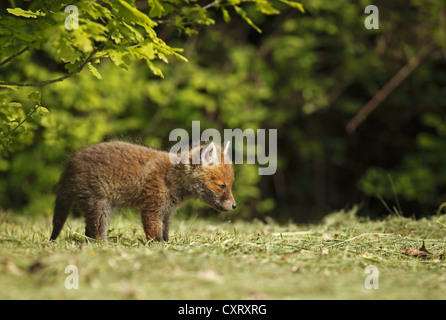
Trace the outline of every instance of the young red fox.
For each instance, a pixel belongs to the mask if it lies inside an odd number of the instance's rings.
[[[114,141],[96,144],[79,151],[70,159],[58,183],[51,240],[55,240],[59,234],[74,203],[84,213],[86,224],[86,236],[96,239],[107,240],[108,225],[114,208],[123,207],[133,207],[140,210],[143,226],[147,240],[168,241],[168,233],[171,219],[177,208],[188,199],[199,199],[211,207],[219,211],[228,211],[236,208],[236,203],[231,191],[234,180],[234,172],[227,153],[228,145],[223,148],[212,143],[192,149],[189,153],[189,161],[196,152],[200,152],[201,160],[200,164],[178,163],[170,162],[169,153],[125,142]],[[217,158],[221,155],[221,161]]]

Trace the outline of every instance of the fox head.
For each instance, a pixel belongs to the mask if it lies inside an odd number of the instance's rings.
[[[186,176],[183,180],[183,186],[193,197],[202,201],[206,204],[218,211],[229,211],[235,209],[237,205],[232,193],[232,187],[234,180],[234,173],[232,163],[230,159],[230,142],[225,143],[224,146],[216,145],[213,141],[207,144],[191,150],[189,154],[190,161],[196,153],[199,153],[201,162],[198,164],[183,164],[186,171]]]

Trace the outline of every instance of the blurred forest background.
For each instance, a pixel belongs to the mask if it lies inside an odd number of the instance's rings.
[[[258,176],[256,165],[236,165],[236,180],[233,191],[239,205],[233,216],[246,219],[271,217],[279,221],[316,221],[332,211],[359,205],[361,214],[379,216],[395,210],[408,216],[434,215],[446,200],[446,3],[442,0],[376,1],[330,0],[294,1],[238,0],[206,1],[118,0],[96,1],[38,1],[2,0],[0,8],[0,209],[31,215],[51,214],[55,198],[54,191],[65,160],[72,151],[91,144],[112,139],[129,140],[167,150],[175,143],[168,141],[170,131],[175,128],[190,130],[192,120],[201,120],[201,128],[278,129],[278,170],[273,176]],[[379,29],[366,29],[364,8],[371,3],[379,8]],[[63,8],[74,3],[79,10],[79,29],[67,30],[64,23],[68,15]],[[194,202],[180,211],[189,216],[202,205]]]

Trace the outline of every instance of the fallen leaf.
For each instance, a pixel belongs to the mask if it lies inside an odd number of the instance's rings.
[[[281,260],[286,260],[290,258],[296,254],[300,252],[300,250],[296,250],[288,254],[281,256]]]
[[[413,247],[407,248],[402,251],[403,253],[409,256],[418,257],[425,257],[434,253],[430,252],[426,249],[424,241],[423,241],[422,245],[419,249],[415,247]]]
[[[35,262],[29,266],[28,271],[29,273],[34,274],[38,273],[41,270],[46,266],[42,263],[43,262],[37,261]]]
[[[423,240],[422,246],[419,250],[422,252],[426,253],[427,254],[434,254],[430,252],[426,249],[424,241]]]
[[[291,272],[296,273],[300,272],[301,270],[301,266],[299,266],[293,265],[291,268]]]
[[[334,240],[338,238],[339,236],[339,234],[335,234],[333,235],[326,233],[325,232],[322,236],[322,239],[325,240]]]
[[[249,247],[257,249],[261,249],[262,247],[263,246],[254,243],[247,242],[243,243],[243,244]]]
[[[22,275],[22,270],[16,266],[14,262],[9,260],[7,260],[3,263],[5,263],[6,270],[10,273],[16,276],[18,276]]]
[[[360,255],[360,257],[367,258],[365,259],[369,259],[374,257],[373,254],[369,253],[370,252],[365,252],[365,253]]]
[[[202,280],[208,281],[210,282],[221,283],[223,282],[223,278],[221,274],[215,269],[204,269],[199,271],[198,272],[197,277]]]

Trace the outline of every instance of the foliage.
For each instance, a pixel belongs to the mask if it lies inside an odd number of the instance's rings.
[[[275,216],[288,216],[289,212],[312,219],[319,218],[331,209],[362,202],[366,214],[386,214],[386,210],[375,195],[383,197],[388,201],[395,201],[395,192],[401,203],[404,214],[417,216],[434,214],[446,196],[445,190],[444,134],[440,130],[445,118],[444,80],[446,76],[444,19],[445,9],[442,1],[429,1],[428,6],[415,0],[408,3],[375,2],[381,13],[380,30],[365,30],[363,10],[371,1],[362,1],[360,5],[352,1],[318,1],[305,4],[305,9],[311,16],[305,15],[296,19],[291,18],[278,20],[271,35],[259,43],[259,58],[268,63],[261,78],[269,80],[268,85],[274,94],[267,103],[274,111],[269,114],[268,126],[280,128],[279,152],[282,162],[281,170],[267,181],[274,187],[266,188],[268,194],[274,194],[277,205]],[[346,133],[345,125],[398,72],[417,54],[430,46],[431,52],[405,80],[353,134]]]
[[[395,187],[404,198],[409,200],[413,200],[417,199],[423,202],[435,205],[439,205],[437,195],[432,192],[432,186],[439,185],[439,186],[446,185],[446,166],[443,165],[442,159],[446,159],[446,133],[444,129],[446,125],[446,118],[441,115],[429,113],[424,113],[421,120],[425,126],[435,129],[433,133],[422,132],[418,135],[416,140],[419,150],[416,154],[407,156],[404,160],[402,166],[397,170],[387,172],[380,168],[373,167],[368,169],[364,176],[360,181],[360,186],[367,194],[379,194],[388,197],[392,194],[391,185],[385,178],[388,173],[394,181]]]
[[[237,124],[237,112],[231,104],[258,96],[251,87],[240,95],[230,93],[235,86],[243,87],[248,76],[246,66],[230,78],[218,82],[218,75],[202,69],[174,64],[177,70],[167,69],[171,77],[169,82],[161,82],[142,69],[137,61],[143,61],[153,75],[164,78],[163,66],[158,62],[172,63],[171,56],[184,63],[188,61],[182,53],[183,49],[169,45],[163,39],[163,33],[172,29],[178,31],[178,40],[197,33],[198,28],[215,24],[214,16],[222,13],[229,22],[231,14],[237,14],[252,27],[260,32],[244,9],[245,5],[262,14],[279,14],[278,10],[268,1],[214,1],[204,5],[199,1],[138,1],[110,0],[99,3],[95,1],[11,1],[11,7],[1,8],[0,39],[2,46],[0,67],[4,70],[0,85],[6,88],[0,91],[1,115],[0,147],[2,151],[0,167],[2,177],[0,202],[3,207],[28,208],[24,211],[37,213],[50,211],[54,197],[52,190],[62,169],[61,163],[69,151],[109,138],[126,138],[143,142],[156,147],[165,146],[171,128],[189,126],[192,119],[202,119],[202,110],[216,112],[217,102],[199,92],[207,89],[225,100],[225,117],[219,126],[229,122]],[[239,176],[247,180],[238,200],[259,196],[253,167],[240,168]],[[266,112],[257,111],[255,121],[247,124],[257,126]],[[287,5],[302,10],[298,3],[286,1]],[[203,121],[203,126],[214,127],[214,121]],[[92,74],[79,73],[87,68]],[[79,21],[73,16],[78,9]],[[189,77],[193,77],[193,83],[188,85]],[[209,83],[209,76],[217,81]],[[38,91],[28,87],[41,87]],[[111,63],[123,70],[114,69]],[[37,160],[30,163],[30,157]],[[181,87],[184,83],[188,84],[186,88]]]
[[[379,198],[390,205],[397,200],[404,215],[432,215],[446,199],[445,108],[444,88],[445,78],[446,10],[442,0],[375,3],[380,11],[380,30],[364,29],[364,9],[372,1],[310,1],[302,6],[293,1],[105,1],[100,5],[95,1],[15,1],[14,5],[1,7],[0,38],[2,45],[0,60],[1,79],[10,86],[0,90],[0,143],[2,150],[0,161],[0,206],[32,213],[50,212],[53,201],[53,189],[68,153],[91,143],[116,138],[142,142],[160,148],[169,148],[168,134],[174,128],[190,129],[191,120],[201,120],[201,130],[208,128],[278,128],[279,167],[276,175],[259,177],[255,165],[236,166],[235,195],[238,202],[237,216],[248,218],[271,215],[280,220],[310,220],[320,218],[331,210],[361,202],[365,213],[383,214],[387,212]],[[424,49],[427,53],[414,70],[353,133],[346,133],[345,126],[406,64]],[[80,8],[79,30],[66,30],[64,7],[73,3]],[[49,82],[48,86],[38,87],[42,99],[37,99],[36,89],[22,84]],[[190,214],[197,204],[193,202],[184,212]]]

